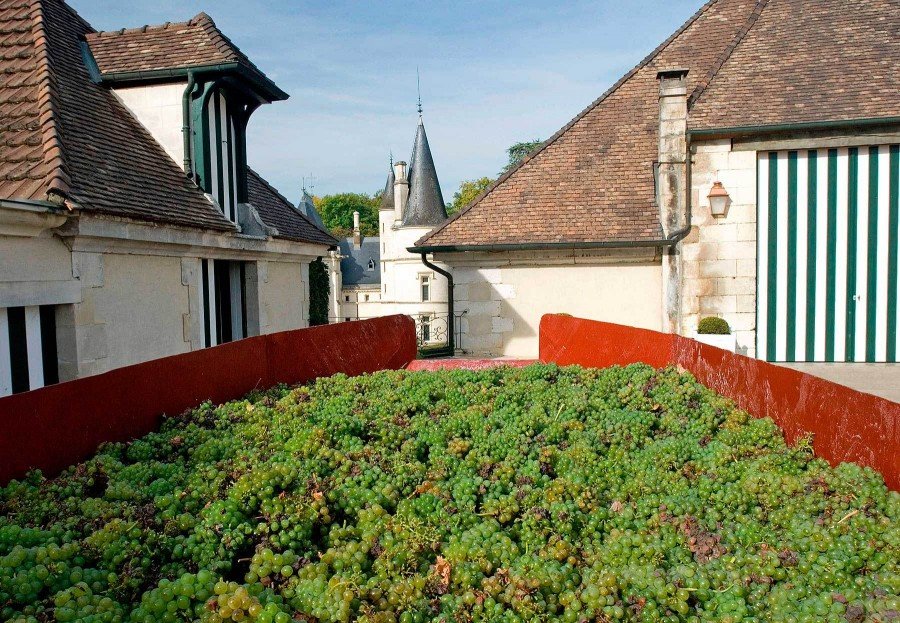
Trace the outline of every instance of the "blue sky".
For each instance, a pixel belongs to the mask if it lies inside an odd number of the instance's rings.
[[[425,123],[445,198],[449,201],[461,180],[495,175],[505,162],[505,148],[516,141],[550,137],[679,26],[701,5],[701,0],[609,0],[549,2],[545,0],[430,2],[377,2],[270,0],[70,0],[71,4],[99,30],[185,20],[203,10],[210,14],[220,28],[271,78],[292,97],[256,110],[249,124],[249,163],[293,201],[299,197],[302,176],[314,175],[316,195],[347,191],[370,193],[383,186],[391,149],[396,159],[408,159],[416,127],[416,66],[420,69]]]

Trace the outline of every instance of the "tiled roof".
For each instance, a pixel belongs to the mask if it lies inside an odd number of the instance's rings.
[[[3,53],[0,77],[0,100],[3,104],[3,124],[13,126],[9,139],[0,140],[0,197],[45,199],[50,191],[59,192],[80,210],[217,230],[234,230],[233,225],[217,210],[110,91],[91,82],[80,52],[79,40],[92,28],[61,0],[0,0],[0,33],[4,46],[13,43],[13,53]]]
[[[2,67],[0,74],[0,171],[0,192],[6,197],[46,200],[48,191],[53,190],[65,194],[69,189],[69,179],[64,167],[62,152],[55,115],[59,102],[54,94],[56,84],[47,49],[47,36],[40,6],[29,0],[0,0],[0,60]]]
[[[338,240],[315,225],[273,187],[254,171],[248,168],[247,176],[249,201],[257,210],[264,223],[278,230],[278,238],[317,243],[331,246],[337,245]]]
[[[691,129],[706,129],[895,117],[900,117],[900,3],[894,0],[770,0],[757,21],[703,91],[695,93],[689,119]]]
[[[83,211],[210,230],[235,231],[234,227],[172,159],[108,88],[92,83],[81,52],[80,41],[94,30],[61,0],[0,0],[0,198],[44,200],[52,190],[66,198],[69,205]],[[267,186],[257,196],[266,215],[286,238],[333,244],[337,241],[312,226],[295,210],[296,222],[290,224],[270,196],[278,193]]]
[[[161,25],[92,33],[87,35],[86,39],[101,74],[110,74],[139,71],[150,71],[237,62],[253,67],[250,61],[216,26],[212,19],[205,13],[201,12],[189,21]]]
[[[525,243],[580,243],[655,240],[662,236],[655,196],[653,167],[658,154],[658,70],[675,67],[688,68],[689,91],[705,76],[757,7],[757,0],[711,0],[658,48],[521,163],[499,179],[468,206],[416,243],[423,246],[462,245],[505,245]]]

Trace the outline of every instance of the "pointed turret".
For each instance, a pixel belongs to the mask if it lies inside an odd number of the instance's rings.
[[[394,188],[395,176],[393,166],[393,162],[389,168],[389,173],[381,199],[379,210],[393,210],[395,205],[394,200]]]
[[[402,226],[433,226],[441,223],[447,219],[446,211],[432,156],[421,115],[420,116],[415,141],[409,168],[409,199],[403,215]]]
[[[298,211],[305,216],[315,225],[324,231],[328,231],[328,229],[325,225],[316,209],[312,198],[304,188],[303,190],[301,199],[297,207]]]

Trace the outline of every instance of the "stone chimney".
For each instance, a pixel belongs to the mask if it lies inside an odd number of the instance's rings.
[[[659,82],[659,135],[657,181],[657,197],[663,234],[667,239],[679,233],[688,225],[688,195],[687,188],[688,166],[687,141],[687,69],[674,68],[659,71],[657,75]],[[678,244],[663,247],[662,275],[663,279],[663,331],[675,333],[680,330],[681,302],[681,252]]]
[[[360,221],[360,213],[357,211],[353,211],[353,243],[355,248],[358,249],[361,247],[362,238],[361,234]]]
[[[394,174],[395,178],[394,185],[394,199],[395,225],[402,221],[403,215],[407,204],[409,192],[409,182],[407,178],[407,165],[404,161],[399,161],[394,164]]]

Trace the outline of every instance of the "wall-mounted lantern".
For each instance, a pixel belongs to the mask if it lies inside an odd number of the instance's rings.
[[[720,218],[725,216],[730,198],[728,193],[721,182],[715,181],[708,196],[711,213],[713,217]]]

